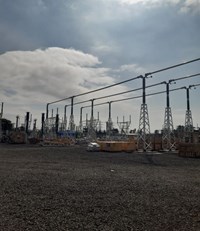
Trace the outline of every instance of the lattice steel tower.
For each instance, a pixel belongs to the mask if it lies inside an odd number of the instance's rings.
[[[185,116],[185,135],[184,133],[185,141],[187,142],[191,142],[192,140],[193,124],[192,114],[190,108],[190,97],[189,92],[191,87],[192,89],[193,85],[188,86],[190,87],[185,87],[186,91],[187,104],[187,108]]]
[[[150,136],[150,125],[149,121],[148,108],[146,102],[146,94],[145,90],[146,86],[146,79],[148,75],[149,74],[144,74],[146,75],[141,77],[143,81],[143,101],[141,105],[140,114],[139,124],[138,135],[138,149],[143,149],[143,151],[151,150],[152,148]]]
[[[168,81],[170,82],[165,82],[166,86],[166,96],[167,94],[166,100],[166,104],[164,120],[163,131],[162,140],[162,144],[163,150],[172,150],[176,148],[175,143],[175,139],[173,123],[172,113],[171,110],[169,96],[169,84],[173,81]]]

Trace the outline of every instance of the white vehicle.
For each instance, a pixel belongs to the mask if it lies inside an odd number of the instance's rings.
[[[87,147],[87,151],[100,151],[100,145],[98,143],[92,142],[90,143],[89,143]]]

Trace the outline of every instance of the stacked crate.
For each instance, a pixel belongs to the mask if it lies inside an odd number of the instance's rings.
[[[195,143],[197,144],[191,143],[180,143],[179,146],[179,156],[186,157],[200,158],[200,143]]]

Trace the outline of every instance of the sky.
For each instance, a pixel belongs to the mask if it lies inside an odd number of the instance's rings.
[[[190,60],[200,58],[200,0],[55,0],[0,0],[0,102],[4,102],[4,112],[3,117],[9,119],[15,124],[17,114],[21,117],[19,122],[23,123],[26,112],[30,112],[33,119],[37,119],[37,127],[41,128],[41,113],[46,113],[46,104],[50,102],[76,95],[141,75]],[[130,129],[138,128],[142,98],[120,102],[112,103],[112,120],[117,128],[117,116],[119,121],[128,121],[131,114],[131,122]],[[162,129],[166,104],[166,94],[146,97],[151,131]],[[193,63],[155,74],[150,78],[146,79],[146,86],[194,74],[200,73],[200,60]],[[170,93],[170,104],[172,112],[174,127],[185,124],[186,98],[186,91],[182,89]],[[142,87],[142,80],[138,79],[106,90],[79,97],[75,97],[74,101],[78,102],[92,99]],[[200,110],[199,106],[200,86],[190,90],[190,101],[194,127],[200,126]],[[143,91],[139,90],[114,97],[106,97],[100,101],[96,99],[94,103],[100,103],[137,96],[141,96]],[[103,127],[108,119],[108,104],[94,107],[94,117],[98,112]],[[189,78],[170,85],[170,89],[196,84],[200,84],[200,76]],[[59,103],[50,105],[49,112],[55,114],[58,107],[59,117],[63,118],[64,105],[70,105],[70,101],[66,100]],[[74,106],[74,116],[76,125],[79,124],[80,106],[90,106],[90,102]],[[165,90],[166,86],[162,84],[158,86],[146,89],[147,94]],[[83,113],[83,119],[90,116],[90,108],[84,108]],[[69,120],[70,110],[67,106],[67,116]]]

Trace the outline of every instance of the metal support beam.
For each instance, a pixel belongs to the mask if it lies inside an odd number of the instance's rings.
[[[109,109],[109,113],[108,120],[106,124],[106,129],[108,136],[110,136],[113,128],[113,124],[111,116],[111,107],[112,101],[110,101],[109,103],[108,101]]]
[[[55,126],[56,130],[55,128],[56,131],[55,131],[58,136],[59,126],[59,114],[57,112],[56,117],[56,122]]]
[[[42,113],[41,124],[41,135],[43,139],[44,133],[44,129],[45,117],[45,113]]]
[[[94,117],[94,100],[96,99],[91,99],[91,114],[89,126],[88,131],[88,135],[91,140],[94,140],[96,137],[96,125],[97,125],[95,120]]]
[[[26,133],[28,133],[29,127],[29,117],[30,113],[28,111],[26,114]]]
[[[2,131],[2,123],[3,111],[3,107],[4,103],[2,102],[0,116],[0,143],[1,141],[3,133],[2,135],[3,132]]]
[[[67,127],[67,117],[66,115],[67,111],[67,107],[70,105],[65,105],[64,108],[64,128],[66,131]]]
[[[73,111],[74,101],[74,96],[72,96],[71,99],[71,113],[69,121],[69,130],[74,131],[75,130],[74,117]]]
[[[83,126],[82,115],[83,113],[82,112],[84,107],[81,107],[80,110],[80,118],[79,129],[81,133],[83,130]]]
[[[117,119],[117,123],[120,129],[120,131],[121,135],[122,135],[126,136],[128,133],[131,122],[131,116],[129,116],[129,121],[125,121],[125,116],[123,116],[123,121],[121,122],[118,121],[118,116]]]

